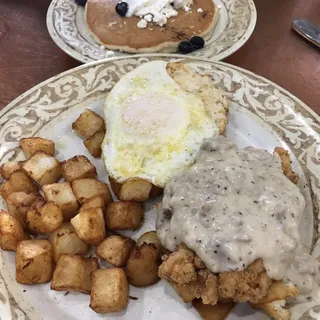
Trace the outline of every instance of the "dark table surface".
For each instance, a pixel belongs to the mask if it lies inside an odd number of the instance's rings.
[[[320,0],[255,0],[258,13],[258,20],[254,33],[247,43],[237,52],[225,60],[225,61],[252,71],[269,79],[285,88],[305,102],[320,115],[320,49],[306,41],[291,30],[292,20],[304,17],[320,27]],[[57,47],[48,34],[46,26],[46,12],[51,0],[0,0],[0,109],[28,89],[48,78],[61,72],[81,64],[68,56]]]

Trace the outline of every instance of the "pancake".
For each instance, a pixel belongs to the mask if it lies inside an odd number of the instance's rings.
[[[179,43],[184,40],[188,40],[195,35],[201,36],[206,39],[210,38],[219,18],[219,12],[212,0],[194,0],[190,11],[187,12],[182,9],[177,10],[179,14],[175,17],[169,18],[166,25],[162,27],[153,23],[148,23],[147,27],[143,29],[138,28],[137,23],[142,19],[136,16],[128,17],[121,17],[115,12],[115,7],[119,0],[88,0],[86,7],[86,20],[88,27],[96,41],[111,50],[118,50],[131,53],[171,52],[177,52]],[[202,9],[203,12],[199,13],[197,9]]]

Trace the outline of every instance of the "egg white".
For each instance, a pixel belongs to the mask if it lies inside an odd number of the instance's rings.
[[[166,70],[166,61],[155,61],[146,63],[125,75],[114,87],[106,99],[104,110],[107,131],[102,146],[102,154],[108,174],[119,182],[123,182],[129,178],[138,177],[145,179],[157,186],[163,187],[177,174],[192,165],[203,139],[218,135],[218,129],[214,121],[207,112],[202,100],[197,95],[186,92],[169,76]]]

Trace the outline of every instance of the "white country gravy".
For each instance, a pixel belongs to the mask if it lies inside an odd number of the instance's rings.
[[[282,172],[280,158],[265,151],[251,147],[240,149],[233,142],[221,136],[205,140],[202,145],[194,165],[166,186],[162,203],[163,209],[158,215],[157,226],[158,235],[162,243],[167,249],[174,251],[177,245],[184,243],[197,254],[210,270],[215,273],[227,271],[243,270],[257,258],[262,258],[267,274],[272,278],[278,280],[285,278],[289,266],[290,271],[287,277],[293,283],[297,282],[301,284],[299,289],[304,291],[302,277],[312,276],[312,287],[315,271],[314,264],[316,260],[305,259],[308,267],[299,268],[299,263],[291,264],[295,257],[300,240],[298,229],[300,218],[305,206],[305,201],[297,186],[292,183]]]

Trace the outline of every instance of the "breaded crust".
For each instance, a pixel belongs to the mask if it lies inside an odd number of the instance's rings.
[[[202,75],[194,71],[185,64],[181,62],[171,62],[173,63],[168,63],[166,69],[168,73],[179,85],[182,89],[190,93],[198,95],[202,100],[206,108],[207,113],[211,118],[215,120],[216,124],[219,129],[219,134],[223,134],[225,130],[227,123],[227,114],[229,107],[228,100],[223,96],[222,91],[214,86],[211,78],[207,75]]]
[[[218,301],[226,303],[231,301],[238,302],[247,302],[256,303],[267,294],[269,288],[273,281],[266,273],[261,259],[257,259],[243,271],[238,271],[224,272],[216,275],[206,268],[204,269],[197,269],[195,265],[197,261],[196,255],[184,246],[180,246],[177,251],[168,256],[163,257],[165,260],[159,268],[159,277],[168,281],[182,298],[186,302],[191,302],[194,298],[201,299],[204,304],[208,304],[215,305]]]
[[[292,168],[291,164],[290,155],[288,151],[281,147],[276,147],[274,151],[274,154],[278,154],[278,155],[280,158],[282,166],[283,173],[295,184],[297,184],[299,180],[299,178],[298,174],[293,171]]]

